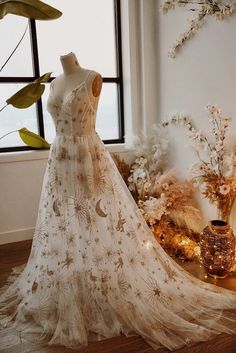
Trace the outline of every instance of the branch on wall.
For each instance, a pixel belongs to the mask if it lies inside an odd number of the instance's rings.
[[[190,26],[178,39],[173,45],[169,52],[169,57],[175,58],[178,51],[184,44],[187,40],[193,36],[203,23],[206,16],[210,15],[214,17],[219,20],[223,20],[224,18],[229,16],[236,11],[236,2],[232,1],[228,3],[224,3],[219,0],[198,0],[194,1],[182,0],[165,0],[160,8],[161,12],[165,14],[171,9],[175,9],[176,6],[185,7],[189,11],[196,11],[196,17],[190,22]]]

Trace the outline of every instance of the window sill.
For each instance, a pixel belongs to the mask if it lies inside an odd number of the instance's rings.
[[[1,153],[0,156],[0,163],[6,163],[19,162],[37,160],[43,160],[48,158],[49,150],[41,150],[35,151],[27,151],[11,152]]]
[[[0,163],[5,163],[20,162],[38,160],[48,160],[49,150],[42,150],[34,151],[36,150],[32,151],[27,151],[13,152],[1,153],[0,156]],[[126,144],[114,144],[110,145],[105,145],[109,152],[114,153],[124,153],[131,152],[131,147]]]

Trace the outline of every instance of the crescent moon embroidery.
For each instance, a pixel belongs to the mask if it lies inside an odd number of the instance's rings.
[[[53,206],[52,207],[54,212],[56,216],[60,216],[60,212],[58,204],[58,200],[56,200],[53,202]]]
[[[96,209],[97,214],[101,217],[107,217],[107,214],[102,210],[100,205],[101,199],[98,201],[97,201],[95,209]]]

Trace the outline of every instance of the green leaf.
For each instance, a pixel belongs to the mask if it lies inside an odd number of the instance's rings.
[[[22,109],[30,107],[31,105],[39,100],[45,89],[45,86],[38,83],[31,83],[26,86],[20,90],[8,99],[6,101],[7,103],[12,105],[16,108]]]
[[[37,83],[44,83],[48,82],[51,76],[52,72],[49,72],[45,74],[40,77],[33,82]]]
[[[24,109],[29,107],[40,99],[45,89],[45,85],[40,82],[47,82],[50,78],[51,73],[46,73],[39,78],[37,79],[33,82],[24,87],[12,96],[6,100],[6,103],[9,104],[13,105],[15,108]]]
[[[10,14],[12,14],[38,20],[50,20],[59,18],[62,14],[60,11],[38,0],[0,0],[0,19],[2,19],[5,15]]]
[[[31,147],[38,148],[50,149],[50,144],[44,139],[40,136],[31,131],[30,131],[26,128],[21,128],[19,131],[19,133],[20,137],[25,144]]]

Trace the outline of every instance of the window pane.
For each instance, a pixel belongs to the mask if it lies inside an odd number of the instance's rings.
[[[103,86],[99,104],[97,115],[96,130],[100,136],[103,140],[108,139],[115,139],[119,138],[118,110],[117,85],[112,83],[104,83]],[[43,104],[43,108],[45,128],[45,137],[48,142],[51,143],[55,135],[55,130],[53,122],[51,117],[47,110],[46,105],[47,100],[49,93],[49,87],[47,87],[43,96],[42,100]]]
[[[97,116],[96,130],[101,138],[104,140],[109,139],[115,139],[119,138],[118,111],[118,102],[117,89],[117,85],[112,83],[104,83],[101,94],[99,105]]]
[[[27,109],[17,109],[9,105],[0,113],[0,137],[12,131],[25,127],[30,130],[38,133],[36,113],[36,109],[35,105],[34,105]],[[5,101],[7,99],[17,91],[22,88],[26,84],[0,84],[0,109],[6,104]],[[17,132],[11,134],[0,140],[0,147],[24,146],[24,144],[20,138]]]
[[[61,10],[63,14],[60,18],[54,21],[37,21],[37,26],[38,42],[40,61],[40,67],[41,73],[53,71],[53,75],[57,76],[62,70],[60,63],[60,56],[71,52],[75,53],[81,66],[92,69],[99,72],[103,77],[116,76],[116,61],[115,38],[114,11],[114,0],[48,0],[47,3]]]
[[[16,46],[23,34],[28,22],[28,19],[20,17],[14,16],[8,16],[1,20],[0,23],[1,44],[0,67],[1,67],[12,52]],[[25,36],[16,51],[11,58],[0,74],[2,76],[9,76],[20,77],[31,76],[33,75],[31,53],[31,48],[29,32],[29,27]]]
[[[55,136],[55,127],[51,116],[47,109],[47,100],[49,96],[49,93],[50,89],[49,84],[44,85],[46,86],[44,93],[42,97],[43,111],[44,123],[45,135],[45,139],[48,141],[46,142],[52,143]]]

